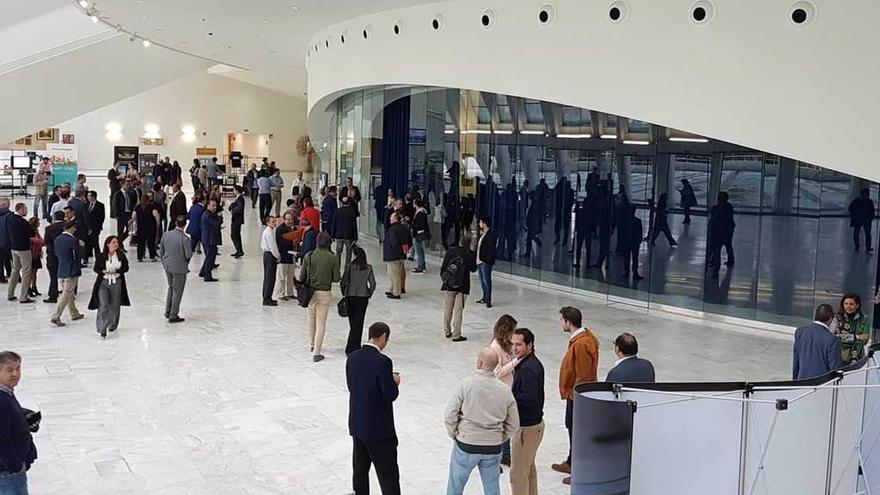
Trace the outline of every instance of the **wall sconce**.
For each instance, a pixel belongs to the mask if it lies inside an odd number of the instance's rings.
[[[122,137],[122,128],[120,124],[115,122],[110,123],[106,124],[105,129],[106,131],[105,136],[107,140],[114,141],[119,141]]]
[[[160,129],[158,125],[154,124],[147,124],[145,127],[145,132],[143,137],[149,139],[156,139],[161,138],[160,133]]]
[[[181,129],[182,133],[181,138],[183,142],[192,143],[197,139],[195,134],[196,130],[192,125],[186,125]]]

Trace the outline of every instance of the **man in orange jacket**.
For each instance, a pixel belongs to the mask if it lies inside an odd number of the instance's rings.
[[[577,308],[566,306],[559,310],[561,324],[563,331],[571,333],[568,347],[560,368],[559,379],[559,389],[561,398],[566,401],[565,425],[568,431],[570,447],[568,457],[563,463],[554,464],[550,467],[556,471],[571,474],[571,446],[574,386],[582,382],[597,382],[597,371],[599,356],[599,343],[597,338],[591,330],[582,325],[582,314]],[[570,484],[570,475],[563,480],[563,484]]]

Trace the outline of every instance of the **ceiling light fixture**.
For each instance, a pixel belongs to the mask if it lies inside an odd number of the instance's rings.
[[[710,141],[705,138],[699,138],[677,137],[670,137],[669,141],[674,142],[678,142],[701,143],[707,143]]]
[[[455,134],[456,131],[453,129],[445,129],[444,132],[444,134]]]
[[[99,22],[99,18],[95,14],[91,14],[90,16],[90,20],[94,23],[96,24]]]
[[[557,134],[557,136],[555,137],[566,139],[570,139],[591,138],[591,134],[572,134],[560,133],[562,134]]]
[[[485,135],[487,134],[491,134],[491,130],[477,129],[474,129],[470,130],[466,130],[461,132],[464,134],[481,134]]]
[[[290,9],[296,11],[300,9],[301,8],[297,5],[292,5],[291,4]]]
[[[493,134],[502,135],[509,135],[513,134],[513,131],[511,130],[493,130]]]
[[[79,0],[78,2],[81,7],[85,9],[88,9],[90,5],[88,1],[84,0]]]
[[[156,139],[160,138],[160,129],[158,125],[150,123],[145,126],[145,132],[143,136],[145,138],[152,139]]]
[[[602,139],[616,139],[618,135],[614,134],[603,134],[599,136]]]
[[[146,39],[143,39],[142,44],[145,48],[149,48],[151,44],[150,40]]]
[[[636,145],[647,145],[651,144],[650,141],[640,140],[625,140],[624,139],[623,144]]]
[[[520,134],[527,135],[544,135],[545,133],[544,131],[538,130],[522,130],[521,129]]]

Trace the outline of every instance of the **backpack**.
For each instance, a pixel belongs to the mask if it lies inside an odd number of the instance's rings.
[[[453,291],[457,291],[463,288],[468,274],[468,269],[464,260],[460,255],[455,255],[450,260],[446,267],[441,274],[441,278],[446,288]]]

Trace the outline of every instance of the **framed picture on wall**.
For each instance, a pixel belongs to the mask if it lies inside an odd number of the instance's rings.
[[[24,145],[25,143],[25,138],[21,138],[14,141],[14,144],[19,145]]]
[[[36,141],[56,141],[56,129],[52,128],[47,128],[45,129],[40,129],[36,134]]]
[[[62,134],[62,143],[65,144],[75,144],[75,138],[74,134]]]
[[[31,146],[32,144],[32,136],[30,135],[27,136],[23,138],[24,143],[22,143],[26,146]]]

